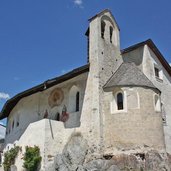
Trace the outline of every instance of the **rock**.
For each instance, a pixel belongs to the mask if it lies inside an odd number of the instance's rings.
[[[72,136],[66,145],[62,153],[55,156],[54,160],[54,164],[49,167],[48,171],[171,171],[171,155],[164,153],[160,153],[156,151],[152,150],[145,153],[128,154],[108,155],[104,155],[104,157],[103,157],[97,153],[97,155],[95,156],[96,153],[91,152],[91,148],[93,147],[88,147],[87,142],[82,136],[82,135],[78,133],[73,135]]]
[[[167,152],[168,164],[168,165],[171,171],[171,154],[168,154]]]
[[[145,156],[145,170],[160,171],[165,171],[169,170],[169,168],[166,154],[159,153],[156,151],[149,151]]]
[[[85,141],[81,135],[82,134],[77,133],[77,134],[72,135],[71,139],[69,141],[66,145],[64,149],[62,154],[60,154],[55,157],[54,164],[55,170],[64,171],[73,171],[78,170],[79,166],[82,166],[84,162],[86,154],[87,154],[88,148],[87,142]],[[82,169],[83,171],[83,168]]]
[[[142,159],[141,161],[138,161],[138,159],[135,155],[131,155],[121,154],[122,155],[113,156],[113,158],[112,158],[114,162],[114,164],[118,166],[119,168],[119,169],[123,170],[126,169],[126,170],[130,169],[137,170],[139,171],[143,164],[143,163]]]
[[[94,160],[92,161],[87,163],[84,167],[85,167],[87,171],[120,171],[116,165],[114,165],[114,161],[113,160],[109,160],[97,159],[98,160]]]
[[[65,161],[66,162],[70,165],[82,165],[84,163],[85,157],[87,153],[88,149],[88,147],[87,143],[80,134],[77,134],[73,136],[68,143],[64,149],[63,153]]]
[[[120,171],[120,170],[116,165],[112,165],[109,169],[106,170],[108,171]]]

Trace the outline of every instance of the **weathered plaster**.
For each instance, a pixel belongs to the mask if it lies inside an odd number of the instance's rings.
[[[163,70],[164,75],[162,83],[157,83],[150,74],[154,74],[152,60],[155,57],[151,57],[147,49],[141,48],[124,55],[122,59],[120,52],[120,48],[119,31],[117,26],[110,13],[106,12],[103,16],[98,16],[90,22],[89,33],[89,57],[90,67],[89,72],[76,77],[45,90],[24,98],[17,104],[11,112],[8,121],[6,140],[6,146],[5,151],[12,147],[14,143],[23,147],[27,145],[33,146],[37,145],[41,148],[42,161],[41,170],[48,170],[48,163],[53,162],[53,158],[56,154],[61,153],[65,146],[68,142],[73,133],[80,133],[87,142],[89,147],[93,149],[93,153],[97,155],[102,155],[108,153],[112,153],[116,151],[130,150],[142,147],[159,150],[165,150],[165,146],[164,139],[161,112],[156,112],[154,104],[154,94],[159,92],[149,88],[135,87],[121,87],[125,97],[124,106],[125,110],[121,112],[111,112],[111,103],[113,99],[113,95],[119,90],[117,88],[110,92],[104,92],[103,87],[108,80],[119,67],[123,61],[133,61],[157,87],[162,88],[162,101],[166,102],[171,91],[169,78],[165,70]],[[48,100],[50,93],[56,88],[61,88],[64,94],[64,98],[60,105],[52,108],[49,105]],[[73,112],[71,99],[75,96],[70,92],[75,85],[74,92],[80,91],[80,108],[79,112]],[[65,105],[67,107],[69,115],[69,119],[65,122],[54,121],[56,113],[61,113]],[[104,40],[101,36],[101,19],[106,23],[105,29]],[[21,154],[16,162],[18,168],[22,169]],[[112,41],[110,41],[110,27],[112,26],[114,31]],[[165,133],[169,134],[170,126],[165,127]],[[169,103],[165,105],[167,112],[170,110]],[[167,114],[167,119],[171,124],[171,117]],[[13,119],[15,124],[19,121],[19,126],[13,125]],[[43,117],[48,114],[46,119]],[[166,143],[167,141],[168,136],[166,136]],[[164,84],[168,86],[163,87]],[[168,96],[166,94],[168,90]]]

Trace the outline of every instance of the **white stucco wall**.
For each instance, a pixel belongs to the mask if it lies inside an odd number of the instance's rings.
[[[65,127],[78,127],[80,124],[80,120],[83,101],[84,99],[87,75],[86,73],[79,76],[50,88],[46,90],[21,99],[11,112],[9,118],[8,116],[8,121],[7,128],[8,134],[6,135],[6,139],[5,141],[6,145],[20,139],[20,138],[25,131],[29,124],[37,121],[43,119],[44,116],[47,109],[48,114],[48,118],[53,119],[55,115],[58,111],[61,115],[64,104],[68,109],[69,103],[69,93],[72,86],[77,86],[79,91],[80,91],[80,110],[77,112],[73,112],[67,111],[69,114],[69,118],[67,122],[65,123]],[[64,99],[61,104],[60,106],[56,106],[52,108],[49,106],[48,101],[49,96],[52,90],[56,89],[54,88],[61,88],[64,94]],[[19,116],[19,126],[16,125],[18,116]],[[12,128],[12,124],[14,120],[14,128]],[[9,134],[9,130],[10,128],[10,132]]]
[[[171,153],[171,99],[170,101],[171,93],[171,78],[156,56],[150,48],[146,45],[144,48],[143,61],[143,72],[161,92],[161,102],[163,103],[166,116],[166,124],[164,124],[165,138],[166,144],[166,148],[169,153]],[[162,77],[163,78],[159,79],[155,77],[154,66],[158,67],[161,71],[162,73]]]
[[[23,98],[14,108],[10,114],[8,118],[8,123],[7,128],[8,134],[6,135],[4,152],[9,149],[16,145],[21,146],[23,150],[18,157],[16,161],[17,169],[22,170],[23,161],[20,159],[23,157],[25,146],[32,146],[36,145],[40,147],[41,154],[42,158],[41,169],[44,170],[48,170],[48,162],[53,162],[53,158],[57,153],[61,153],[64,146],[67,142],[72,133],[78,129],[75,128],[80,127],[81,121],[80,123],[83,107],[83,101],[86,104],[84,97],[85,96],[85,92],[87,77],[87,72],[74,78],[52,87],[42,92],[39,92],[27,97]],[[48,99],[51,92],[56,88],[61,88],[64,94],[64,99],[61,104],[61,105],[51,108],[48,103]],[[70,112],[71,102],[68,100],[75,100],[73,97],[69,99],[71,89],[74,85],[80,93],[79,112]],[[62,113],[63,108],[64,104],[67,107],[69,115],[69,119],[64,123],[60,121],[54,121],[54,116],[57,112]],[[47,109],[48,113],[48,119],[43,119]],[[17,124],[18,115],[19,117],[19,126],[15,125]],[[14,127],[12,128],[13,119],[14,121]],[[8,132],[10,128],[10,133]]]
[[[3,125],[0,125],[0,165],[1,163],[2,158],[1,155],[3,154],[1,154],[3,150],[4,146],[4,141],[6,129]]]
[[[6,128],[2,125],[0,125],[0,139],[4,139],[5,137]]]
[[[18,170],[20,171],[24,170],[23,165],[23,156],[25,152],[25,147],[28,146],[34,147],[35,145],[39,147],[40,149],[40,154],[42,158],[41,165],[41,170],[48,170],[48,165],[53,162],[54,157],[58,154],[62,153],[63,149],[65,145],[68,141],[69,139],[75,131],[75,128],[66,129],[63,123],[61,122],[48,119],[44,119],[31,123],[30,123],[22,135],[20,139],[15,141],[13,145],[12,143],[7,145],[14,148],[14,144],[16,145],[22,147],[22,151],[20,151],[18,157],[16,158],[15,165],[16,165]],[[7,150],[6,148],[4,152]]]

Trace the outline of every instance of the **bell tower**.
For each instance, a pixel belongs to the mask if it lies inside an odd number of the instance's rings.
[[[90,65],[88,78],[87,83],[86,92],[87,100],[85,104],[85,113],[81,117],[83,121],[81,125],[86,131],[90,130],[87,135],[89,137],[89,141],[96,146],[100,153],[103,151],[104,131],[104,121],[105,115],[104,111],[105,95],[103,89],[103,87],[105,84],[117,69],[122,62],[122,58],[120,52],[120,47],[119,28],[113,16],[109,10],[104,10],[93,17],[89,19],[89,27],[86,33],[88,40],[88,61]],[[89,126],[87,129],[87,124]]]
[[[96,73],[103,83],[101,84],[105,84],[105,83],[122,62],[122,58],[120,54],[120,30],[118,25],[110,10],[107,9],[97,14],[93,17],[89,19],[90,24],[89,27],[88,32],[87,30],[86,34],[88,37],[88,62],[90,63],[90,67],[95,69]]]

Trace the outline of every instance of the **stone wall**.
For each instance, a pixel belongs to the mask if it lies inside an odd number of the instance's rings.
[[[163,105],[162,110],[163,120],[165,120],[163,125],[164,127],[165,138],[166,144],[166,148],[169,153],[171,153],[171,107],[171,101],[169,100],[171,96],[171,78],[154,53],[147,45],[140,47],[130,52],[123,54],[123,58],[126,62],[128,61],[135,62],[135,63],[142,71],[152,82],[161,92],[161,102]],[[160,78],[157,78],[155,75],[154,67],[157,67],[161,73]]]
[[[124,150],[125,151],[133,150],[144,147],[149,147],[158,150],[164,150],[165,148],[163,129],[162,117],[161,112],[156,112],[154,104],[154,95],[158,93],[151,89],[146,88],[134,87],[124,87],[119,90],[124,91],[124,110],[113,112],[111,111],[112,103],[111,103],[114,97],[114,95],[119,89],[115,88],[112,92],[106,92],[104,95],[103,111],[104,111],[103,115],[104,119],[103,130],[104,134],[103,141],[105,148],[105,153],[113,153]],[[133,94],[134,100],[130,101],[129,99]],[[135,91],[138,96],[134,97],[135,93]],[[136,104],[135,102],[139,102]],[[132,90],[132,95],[131,93]]]

